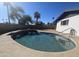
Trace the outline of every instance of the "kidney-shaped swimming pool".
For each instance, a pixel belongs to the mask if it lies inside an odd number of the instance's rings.
[[[75,49],[75,45],[74,42],[70,39],[60,35],[52,33],[40,32],[39,34],[35,34],[34,32],[34,34],[30,34],[29,36],[29,34],[25,35],[21,35],[19,34],[15,35],[16,37],[15,36],[15,41],[21,44],[26,47],[36,50],[50,52],[61,52],[73,49],[74,47]],[[13,35],[12,37],[14,37]]]

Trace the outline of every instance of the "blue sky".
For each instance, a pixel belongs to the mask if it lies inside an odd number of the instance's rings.
[[[62,14],[65,10],[72,9],[79,9],[79,3],[77,2],[16,2],[18,3],[14,3],[14,4],[23,8],[25,12],[25,14],[30,15],[32,18],[32,20],[36,20],[34,18],[34,13],[35,11],[39,11],[41,15],[41,19],[40,17],[39,21],[43,21],[45,23],[50,22],[54,22],[52,21],[56,20],[56,18]],[[5,18],[6,20],[7,18],[7,12],[6,7],[2,4],[4,3],[0,3],[0,22],[6,22]],[[55,17],[54,18],[54,19],[51,18]]]

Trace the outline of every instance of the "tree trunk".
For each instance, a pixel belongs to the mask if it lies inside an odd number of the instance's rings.
[[[38,22],[38,18],[36,18],[36,25]]]
[[[10,25],[10,23],[9,12],[9,6],[7,4],[7,14],[9,22]]]

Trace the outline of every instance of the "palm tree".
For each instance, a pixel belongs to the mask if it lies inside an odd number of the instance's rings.
[[[23,17],[19,20],[19,24],[23,25],[27,25],[25,24],[29,25],[29,23],[32,23],[32,19],[31,16],[27,15],[23,15]]]
[[[40,19],[40,13],[39,12],[35,12],[34,14],[34,18],[36,18],[36,25],[38,22],[39,17]]]
[[[9,12],[9,6],[12,5],[8,2],[4,2],[5,7],[6,5],[7,10],[7,14],[9,22],[10,25],[10,23]]]
[[[15,21],[17,18],[18,22],[19,24],[19,20],[23,15],[21,14],[25,12],[24,11],[21,7],[11,7],[11,9],[10,16],[9,16],[12,21]]]

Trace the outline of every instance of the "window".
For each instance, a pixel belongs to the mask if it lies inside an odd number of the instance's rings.
[[[61,25],[68,25],[69,20],[63,20],[65,21],[61,21]]]

